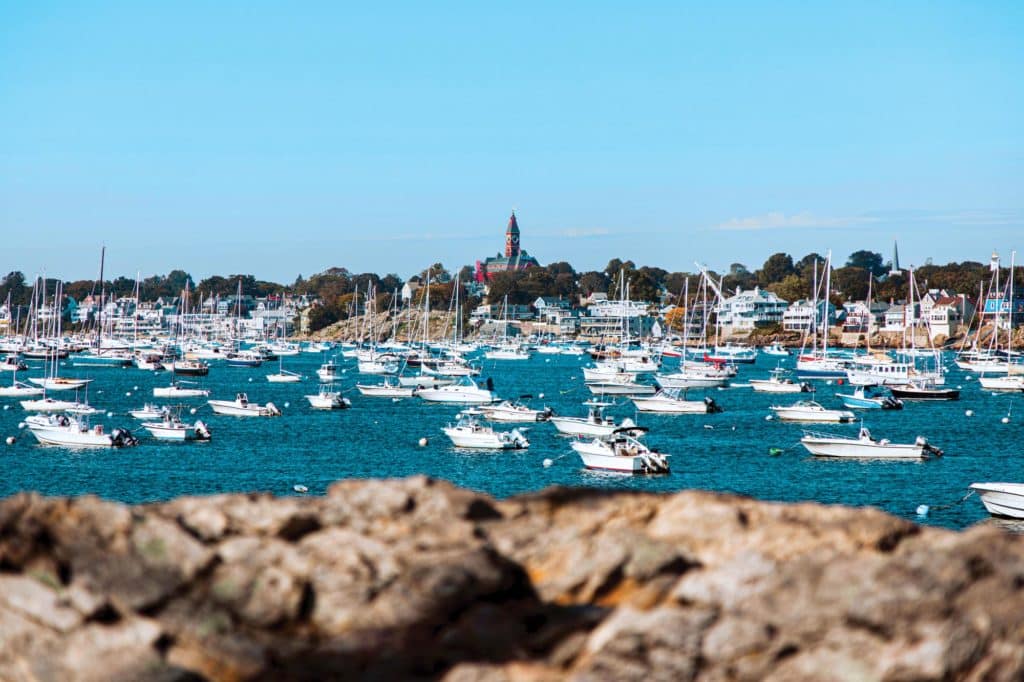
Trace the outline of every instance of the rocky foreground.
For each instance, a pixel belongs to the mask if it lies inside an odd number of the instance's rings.
[[[500,501],[427,478],[340,482],[322,498],[275,498],[265,495],[226,495],[131,507],[90,498],[48,499],[26,494],[0,501],[0,680],[368,679],[535,680],[571,678],[587,680],[1024,680],[1024,539],[982,526],[960,534],[921,526],[869,509],[775,504],[693,491],[668,496],[561,489]]]

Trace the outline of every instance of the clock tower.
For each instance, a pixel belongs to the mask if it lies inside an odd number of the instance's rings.
[[[520,233],[515,214],[513,211],[509,220],[506,232],[506,241],[505,256],[510,259],[518,256],[520,252]]]

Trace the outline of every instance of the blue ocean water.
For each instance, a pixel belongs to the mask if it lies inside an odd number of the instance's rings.
[[[153,440],[126,411],[154,401],[151,388],[168,384],[168,375],[137,370],[62,368],[62,376],[92,376],[89,402],[115,416],[97,415],[92,422],[132,428],[143,441],[139,447],[117,450],[73,450],[40,446],[19,424],[26,414],[14,399],[0,399],[0,436],[18,435],[15,445],[0,445],[0,497],[29,489],[48,495],[92,494],[131,503],[165,500],[174,496],[261,490],[288,496],[298,483],[319,495],[336,479],[427,474],[501,497],[558,484],[666,492],[692,488],[738,493],[768,500],[870,505],[925,523],[960,529],[988,517],[976,497],[955,505],[973,481],[1024,481],[1024,394],[995,395],[981,390],[976,379],[951,366],[946,384],[963,388],[960,402],[908,403],[903,411],[864,411],[864,423],[876,435],[899,443],[923,435],[946,453],[944,457],[922,461],[827,460],[810,457],[799,443],[802,426],[766,420],[771,404],[793,402],[805,396],[756,394],[749,387],[708,391],[725,410],[718,415],[638,416],[627,400],[608,411],[619,418],[629,416],[650,429],[648,444],[672,455],[673,473],[661,476],[630,476],[584,471],[566,436],[559,436],[551,424],[529,425],[529,450],[497,452],[455,450],[440,430],[460,409],[456,406],[361,396],[353,388],[357,379],[374,384],[379,378],[357,375],[354,361],[338,360],[347,368],[340,386],[353,403],[352,409],[328,412],[311,409],[303,396],[317,391],[316,369],[324,358],[308,352],[285,360],[284,367],[307,375],[301,384],[271,384],[264,377],[278,370],[275,362],[259,368],[232,368],[214,363],[209,376],[198,381],[216,398],[232,399],[237,391],[246,391],[253,402],[273,401],[285,414],[279,418],[234,418],[213,415],[203,398],[181,401],[197,407],[197,415],[211,427],[214,439],[208,443],[167,443]],[[558,414],[585,415],[581,402],[591,397],[579,369],[589,360],[570,356],[535,355],[530,361],[483,361],[483,378],[491,377],[500,396],[512,398],[531,393],[533,406],[550,405]],[[742,367],[736,383],[766,376],[777,361],[762,356],[756,365]],[[834,385],[818,382],[816,400],[830,407],[841,407]],[[814,430],[854,434],[859,425],[815,425]],[[921,503],[934,507],[926,518],[915,515]],[[425,448],[417,445],[422,436],[430,440]],[[541,465],[546,457],[555,460],[551,467]],[[773,457],[771,447],[784,450]]]

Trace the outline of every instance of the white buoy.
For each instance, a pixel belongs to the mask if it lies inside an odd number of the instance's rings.
[[[195,415],[197,411],[194,407],[190,409],[190,413],[191,415]]]
[[[131,390],[125,393],[126,397],[130,397],[132,394]]]
[[[139,391],[139,387],[136,384],[133,388],[133,390],[137,391],[138,389]]]
[[[703,427],[704,429],[713,430],[714,428],[714,426],[709,424],[705,424]]]
[[[21,422],[18,424],[18,428],[20,429],[24,429],[26,425],[25,422]]]
[[[253,378],[251,377],[249,377],[248,381],[251,382],[253,381]]]
[[[1010,422],[1010,418],[1008,417],[1004,417],[1000,420],[1003,424],[1007,424]]]
[[[14,444],[16,440],[14,436],[7,436],[6,441],[7,445],[12,445]]]
[[[284,404],[284,407],[287,408],[290,406],[290,403],[286,401]]]
[[[772,421],[773,419],[773,415],[766,415],[765,417],[765,421]]]
[[[308,492],[308,487],[300,484],[293,485],[293,490],[298,493],[303,494]]]
[[[922,504],[916,508],[916,512],[918,516],[922,516],[923,517],[928,515],[930,509],[928,505]]]
[[[543,400],[545,396],[545,394],[543,393],[539,393],[538,395],[539,399]]]
[[[8,405],[4,405],[3,408],[5,411],[11,408],[10,407],[9,405]]]
[[[420,447],[424,447],[428,445],[428,439],[425,437],[421,437],[418,442],[418,443]]]
[[[112,411],[108,411],[106,414],[106,415],[108,418],[113,417],[113,413]]]
[[[974,411],[970,409],[969,409],[965,411],[965,416],[968,417],[973,417],[974,415]]]
[[[545,468],[551,467],[553,464],[553,460],[549,458],[545,458],[542,463]]]
[[[826,385],[832,385],[833,383],[833,381],[832,380],[828,380],[824,383],[826,383]]]

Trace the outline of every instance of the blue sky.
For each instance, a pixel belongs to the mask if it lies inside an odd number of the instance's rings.
[[[753,268],[779,249],[799,256],[831,248],[840,260],[859,247],[888,253],[897,238],[903,264],[986,258],[992,249],[1024,248],[1024,2],[774,3],[500,3],[24,2],[0,0],[0,267],[74,278],[95,276],[101,243],[108,247],[108,272],[145,275],[183,268],[198,276],[244,272],[283,282],[333,266],[406,275],[434,261],[456,267],[499,251],[509,210],[517,208],[524,247],[544,262],[567,259],[580,269],[600,268],[613,256],[674,270],[692,269],[695,259],[720,269],[737,260]]]

